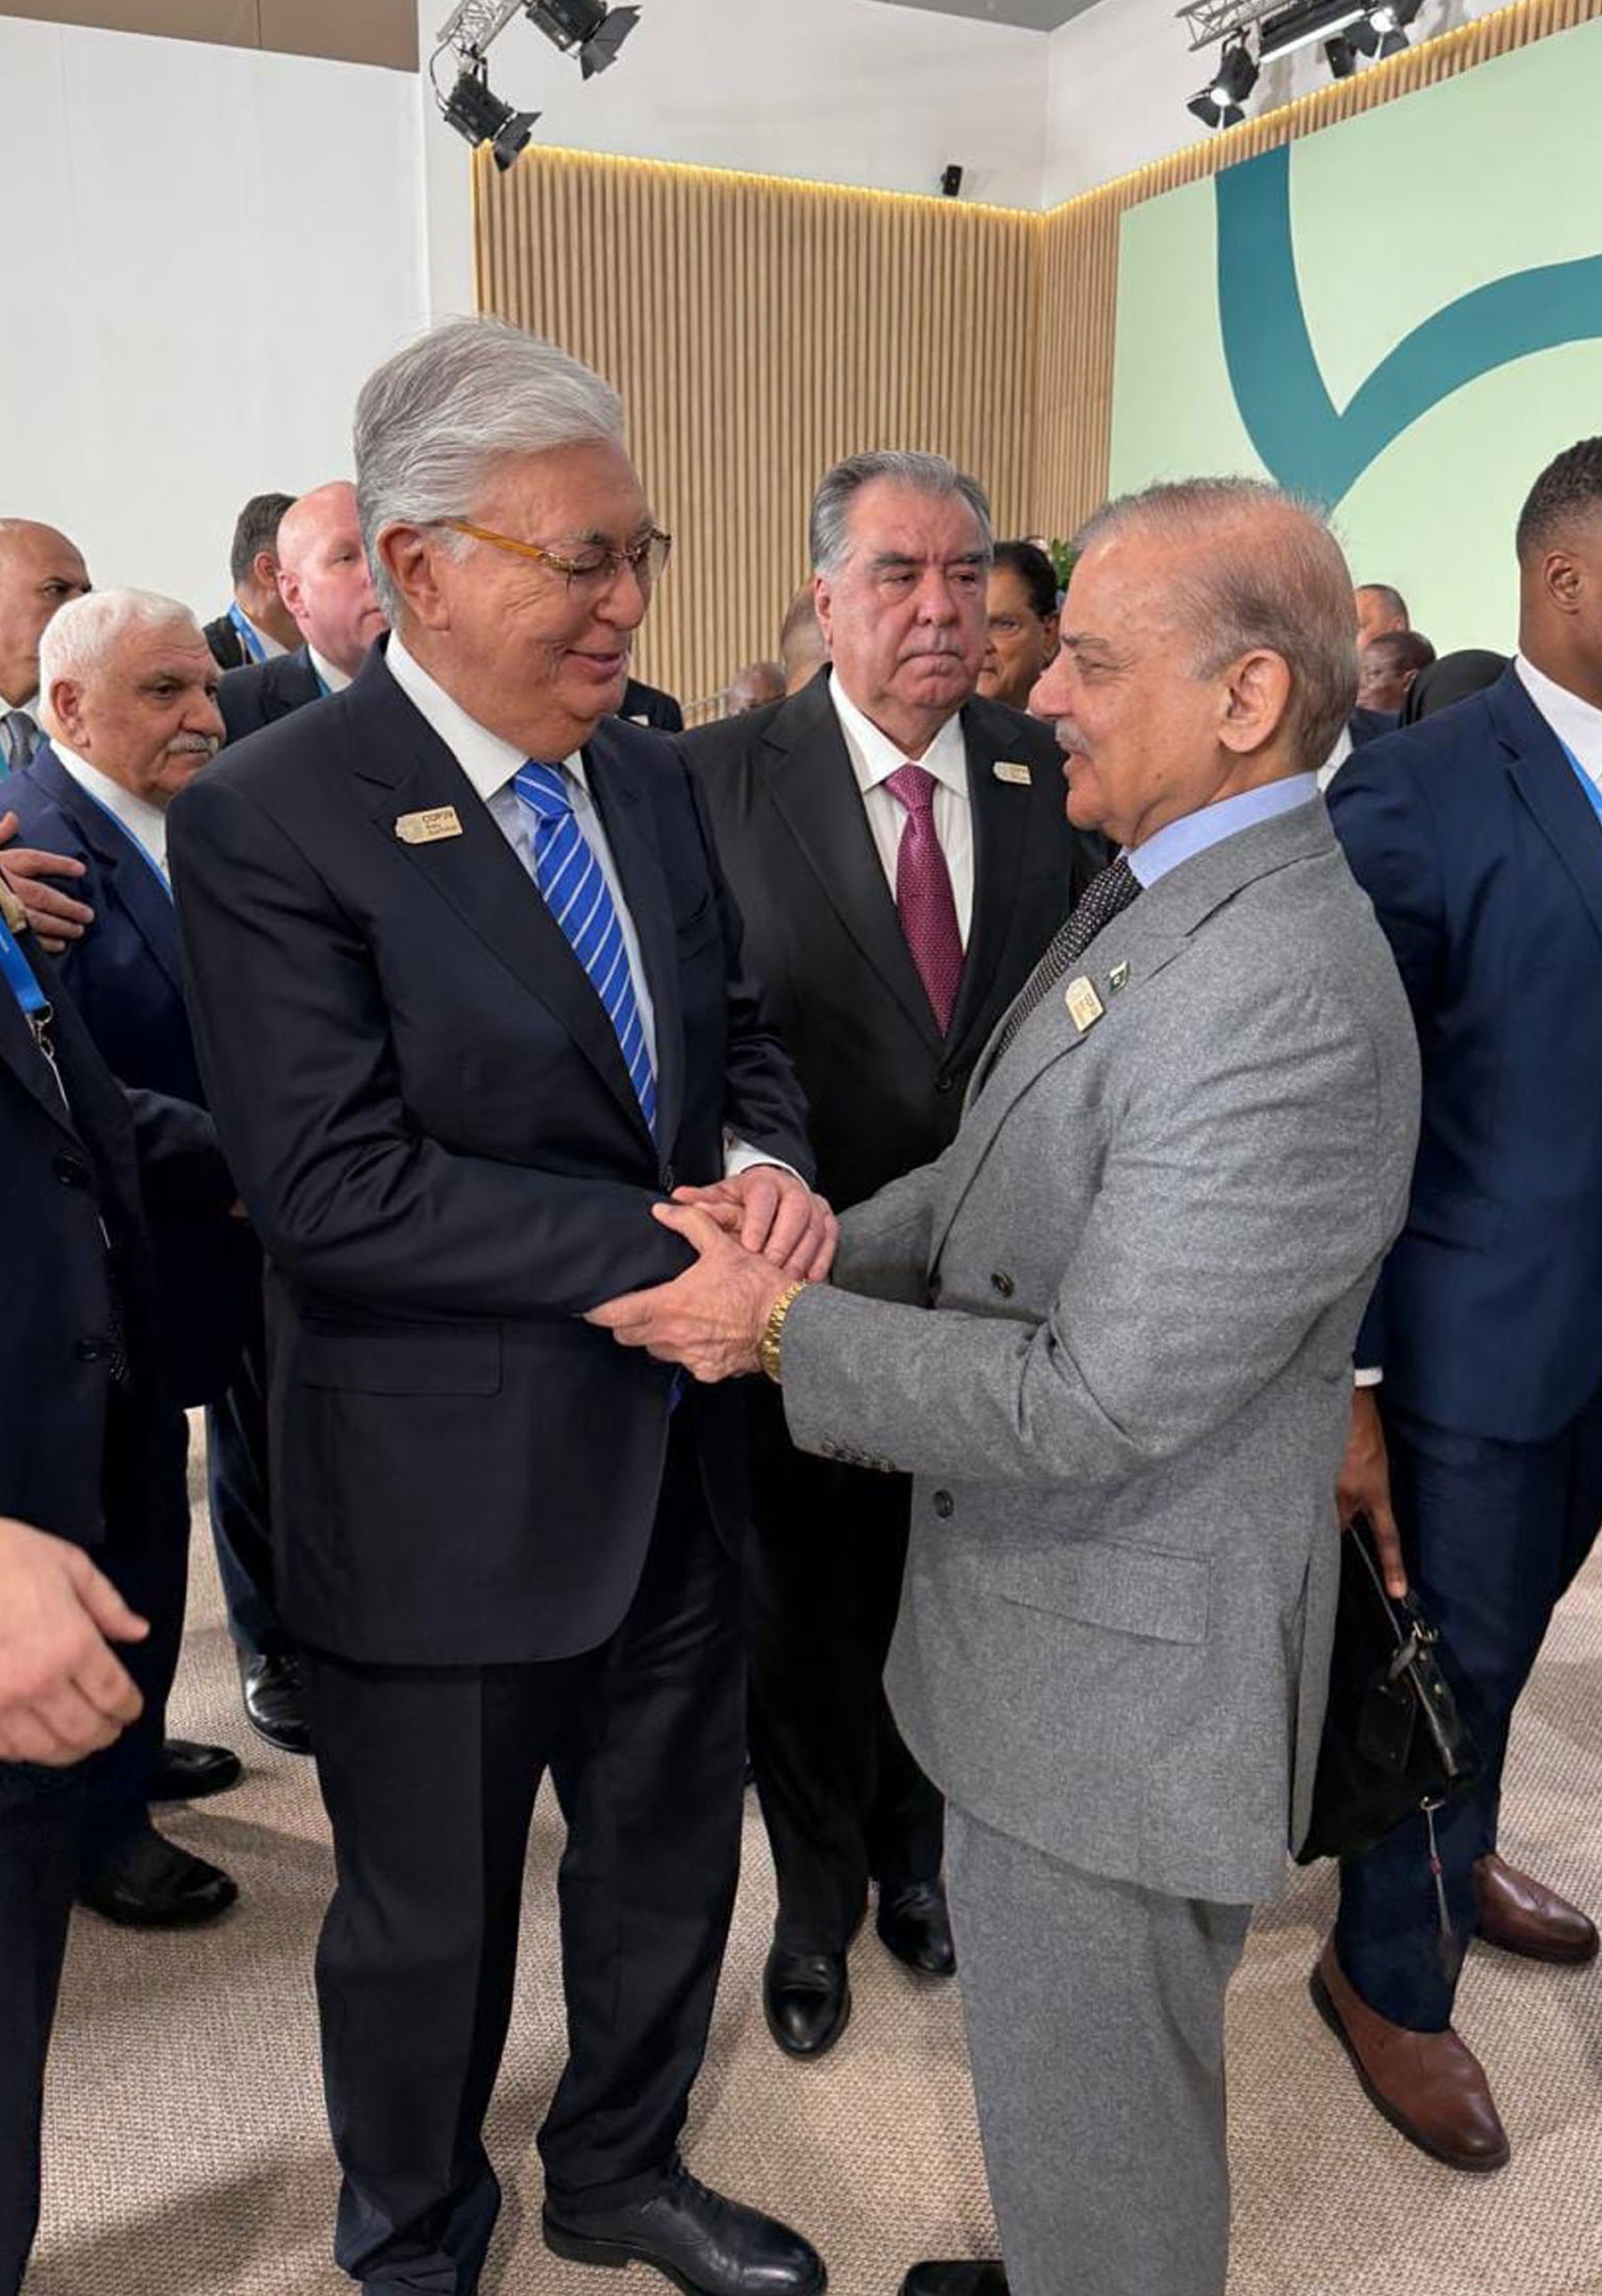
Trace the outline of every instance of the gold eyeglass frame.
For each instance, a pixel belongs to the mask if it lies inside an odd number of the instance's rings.
[[[604,555],[604,568],[591,570],[543,546],[514,538],[457,517],[439,521],[448,529],[557,571],[570,583],[593,584],[599,589],[609,588],[627,563],[642,588],[650,588],[667,570],[674,537],[654,527],[636,544],[621,549],[599,544],[593,546]],[[660,564],[654,569],[649,564],[653,553],[659,550]]]

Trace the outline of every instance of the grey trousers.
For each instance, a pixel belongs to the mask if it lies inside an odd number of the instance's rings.
[[[1230,2215],[1223,2061],[1223,1997],[1244,1947],[1251,1907],[1173,1898],[1073,1868],[949,1807],[946,1871],[985,2153],[1011,2296],[1222,2296],[1227,2275]]]

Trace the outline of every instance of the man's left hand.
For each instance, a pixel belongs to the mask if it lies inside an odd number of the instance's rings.
[[[797,1174],[782,1167],[758,1164],[708,1187],[681,1187],[674,1192],[674,1203],[702,1206],[730,1234],[736,1234],[745,1252],[759,1253],[793,1280],[821,1281],[829,1275],[838,1240],[838,1220],[826,1201],[813,1192]],[[737,1229],[732,1212],[740,1214]]]
[[[774,1305],[797,1277],[765,1257],[748,1250],[718,1224],[712,1209],[699,1204],[658,1204],[653,1216],[691,1244],[698,1255],[697,1264],[672,1283],[621,1297],[589,1311],[584,1320],[610,1332],[622,1345],[645,1349],[655,1358],[682,1365],[699,1382],[710,1383],[759,1370],[758,1345]]]

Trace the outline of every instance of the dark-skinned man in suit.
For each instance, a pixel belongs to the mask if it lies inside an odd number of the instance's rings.
[[[975,693],[988,641],[989,508],[979,485],[940,456],[884,453],[853,456],[826,474],[813,505],[810,538],[819,622],[834,663],[787,701],[688,736],[682,747],[702,780],[756,968],[806,1094],[823,1193],[843,1210],[938,1154],[952,1140],[977,1054],[1101,858],[1099,841],[1070,828],[1060,804],[1060,758],[1051,730]],[[754,1767],[779,1877],[779,1913],[764,1986],[772,2038],[791,2055],[817,2056],[834,2044],[851,2013],[846,1951],[876,1882],[879,1936],[906,1966],[930,1977],[955,1969],[942,1882],[943,1802],[900,1738],[881,1680],[905,1568],[911,1482],[796,1450],[775,1397],[753,1397],[756,1529],[748,1565]]]
[[[542,2130],[546,2244],[577,2263],[649,2262],[695,2296],[817,2296],[824,2268],[805,2240],[691,2178],[676,2147],[705,2042],[738,1868],[744,1761],[738,1555],[743,1528],[743,1425],[656,1364],[627,1360],[581,1319],[630,1269],[676,1271],[686,1253],[650,1214],[675,1188],[732,1183],[745,1233],[781,1265],[827,1266],[834,1223],[809,1186],[802,1098],[744,964],[740,929],[693,781],[665,738],[617,721],[633,638],[666,561],[609,386],[553,347],[494,321],[454,321],[398,354],[364,387],[355,428],[364,530],[395,632],[351,686],[241,745],[175,809],[172,847],[198,1045],[220,1130],[270,1260],[274,1490],[282,1499],[282,1600],[307,1659],[314,1741],[340,1871],[319,1955],[326,2088],[344,2181],[336,2254],[368,2291],[477,2288],[500,2198],[481,2135],[510,2018],[525,1851],[536,1789],[549,1769],[568,1824],[560,1892],[570,2059]]]
[[[370,573],[362,537],[354,485],[341,480],[316,488],[286,510],[277,529],[278,580],[282,603],[303,641],[295,651],[231,671],[224,680],[219,698],[228,740],[234,742],[328,693],[343,690],[357,675],[369,649],[387,626]]]

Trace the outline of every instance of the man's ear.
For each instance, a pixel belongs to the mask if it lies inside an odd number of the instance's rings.
[[[1220,742],[1237,755],[1247,756],[1272,742],[1283,726],[1291,696],[1292,676],[1283,656],[1261,647],[1239,658],[1226,672],[1218,728]]]
[[[399,592],[411,613],[422,627],[432,629],[448,629],[450,622],[449,603],[440,584],[438,562],[441,548],[438,537],[426,528],[398,522],[386,529],[378,542],[379,554],[395,588]]]
[[[53,683],[43,701],[53,724],[59,727],[62,738],[70,748],[78,748],[83,729],[83,688],[78,681],[60,677]]]

